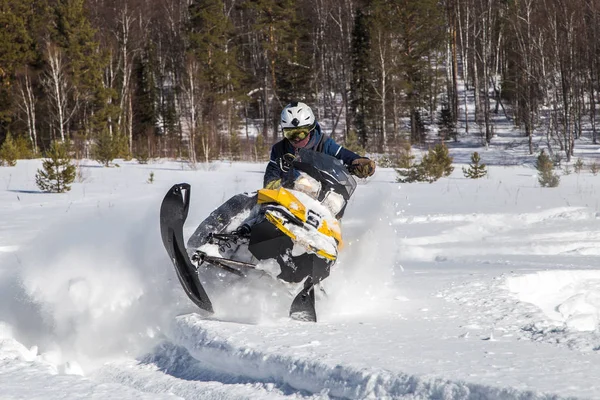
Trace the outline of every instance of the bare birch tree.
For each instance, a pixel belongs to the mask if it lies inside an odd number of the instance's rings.
[[[19,82],[18,88],[20,97],[20,101],[19,105],[22,110],[26,114],[28,135],[32,146],[33,154],[37,155],[38,151],[37,144],[36,117],[36,107],[38,100],[34,94],[30,76],[29,68],[26,68],[24,73]]]
[[[538,117],[538,112],[539,84],[536,56],[540,54],[540,46],[536,46],[535,23],[534,17],[536,0],[524,0],[519,3],[520,8],[516,8],[514,16],[511,18],[513,31],[518,49],[516,52],[514,61],[518,68],[517,77],[518,75],[517,90],[517,95],[519,119],[525,125],[525,135],[528,139],[529,149],[530,154],[534,153],[533,144],[533,137]]]
[[[184,111],[183,113],[186,119],[185,129],[188,133],[188,141],[190,162],[194,164],[197,162],[196,157],[196,149],[195,145],[197,136],[197,129],[201,126],[202,108],[202,94],[201,85],[198,81],[200,67],[197,61],[194,57],[190,56],[187,61],[185,72],[186,74],[183,81],[182,90],[183,100],[182,102]],[[202,139],[203,153],[205,157],[205,162],[209,163],[210,143],[203,137]]]
[[[68,125],[76,110],[78,105],[77,92],[72,85],[66,71],[66,63],[64,60],[62,50],[57,46],[47,41],[46,46],[46,55],[48,68],[42,81],[50,101],[50,112],[53,124],[58,131],[61,142],[64,142],[67,137],[69,132]],[[71,103],[70,98],[71,94],[74,97]]]
[[[119,45],[119,60],[118,64],[120,69],[122,79],[119,98],[119,114],[117,124],[122,132],[128,136],[129,150],[132,151],[133,145],[133,129],[131,109],[128,105],[131,101],[131,78],[133,66],[133,58],[134,52],[131,47],[131,31],[135,20],[126,3],[118,15],[118,31],[115,33],[117,37]]]

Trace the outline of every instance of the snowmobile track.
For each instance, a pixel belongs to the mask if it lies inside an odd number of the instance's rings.
[[[206,321],[194,314],[178,317],[171,333],[171,342],[164,348],[178,349],[179,354],[186,354],[186,357],[178,357],[187,365],[171,366],[170,371],[186,371],[187,377],[179,375],[181,379],[206,379],[208,373],[212,380],[217,379],[224,384],[252,383],[261,387],[275,387],[285,395],[298,394],[305,396],[316,395],[326,395],[330,398],[353,399],[425,399],[462,400],[560,400],[566,398],[555,395],[515,389],[489,386],[461,381],[454,381],[441,378],[393,372],[375,367],[339,364],[335,365],[315,359],[305,359],[283,354],[279,354],[235,343],[203,326]],[[189,367],[194,366],[200,373],[197,377]],[[152,362],[152,356],[145,361]],[[197,369],[198,364],[203,368]]]

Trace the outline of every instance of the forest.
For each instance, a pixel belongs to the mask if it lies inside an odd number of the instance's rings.
[[[0,144],[12,139],[23,156],[40,157],[53,141],[70,142],[74,158],[90,158],[96,148],[112,148],[122,157],[174,157],[196,162],[222,158],[260,160],[267,156],[269,145],[281,137],[278,127],[280,110],[291,100],[302,100],[312,107],[325,132],[341,143],[381,154],[399,146],[453,139],[459,134],[480,136],[483,145],[494,139],[493,113],[504,113],[528,142],[532,154],[534,136],[541,135],[569,160],[580,136],[597,143],[596,106],[600,81],[600,0],[155,0],[0,0]],[[467,98],[460,93],[474,94],[475,120],[470,123],[465,117]],[[432,134],[431,125],[441,126]]]

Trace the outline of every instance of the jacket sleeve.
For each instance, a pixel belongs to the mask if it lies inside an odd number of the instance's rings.
[[[263,187],[266,187],[268,183],[278,179],[281,179],[283,171],[279,168],[277,152],[274,146],[271,150],[270,160],[267,166],[265,171],[263,183]]]
[[[328,137],[324,145],[323,150],[325,153],[333,156],[343,161],[344,164],[348,166],[352,164],[353,161],[362,157],[355,153],[349,150],[344,148],[340,145],[335,142],[332,138]]]

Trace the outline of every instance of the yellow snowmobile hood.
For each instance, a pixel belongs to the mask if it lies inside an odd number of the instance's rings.
[[[306,208],[291,192],[282,187],[278,189],[262,189],[258,190],[258,204],[269,203],[276,203],[282,205],[303,222],[306,222]]]
[[[286,208],[293,215],[305,224],[307,220],[307,210],[303,203],[287,189],[281,187],[277,189],[262,189],[258,190],[258,204],[273,203],[278,204]],[[329,223],[325,220],[321,220],[317,229],[319,233],[332,238],[336,241],[338,249],[343,248],[340,225],[336,220]],[[293,240],[300,240],[287,226],[286,221],[268,211],[265,217],[281,231]],[[308,247],[317,254],[327,259],[334,260],[337,258],[337,251],[334,255],[322,249],[315,248],[307,243],[301,243]]]

